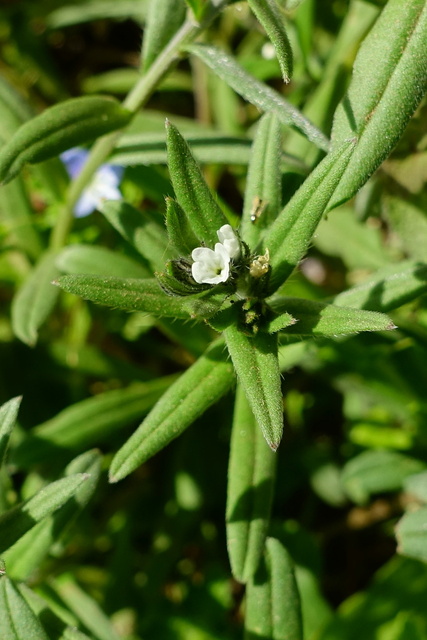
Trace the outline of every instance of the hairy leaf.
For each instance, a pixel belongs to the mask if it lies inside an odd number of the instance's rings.
[[[218,340],[170,387],[136,431],[117,453],[113,460],[110,470],[110,478],[113,483],[125,477],[177,437],[208,408],[227,392],[234,380],[233,367],[228,360],[223,340]]]
[[[240,331],[234,324],[224,329],[224,336],[237,374],[258,424],[268,444],[273,451],[277,450],[282,436],[283,428],[283,415],[280,374],[278,358],[277,336],[271,336],[260,332],[256,337],[249,337]]]
[[[74,98],[48,108],[41,114],[23,124],[6,144],[0,149],[0,183],[7,183],[19,172],[26,163],[37,163],[56,156],[71,147],[91,141],[100,136],[123,127],[130,121],[131,113],[123,108],[117,101],[111,98],[94,96]]]
[[[293,106],[278,93],[252,76],[242,68],[234,58],[213,46],[200,44],[192,44],[187,50],[202,59],[211,69],[240,95],[263,111],[273,111],[283,124],[296,128],[318,147],[324,150],[328,150],[329,142],[322,132],[318,129]]]
[[[239,385],[237,390],[232,432],[228,476],[227,506],[226,513],[228,553],[233,574],[238,581],[245,583],[253,576],[257,569],[264,549],[264,545],[269,523],[276,467],[276,457],[266,443],[256,422],[242,387]]]

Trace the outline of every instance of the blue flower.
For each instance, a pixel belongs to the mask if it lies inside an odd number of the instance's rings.
[[[87,216],[97,209],[103,200],[118,200],[123,197],[118,187],[122,178],[124,167],[105,164],[99,167],[88,186],[84,189],[82,194],[75,206],[74,211],[75,216],[79,218]],[[79,148],[72,148],[61,154],[60,157],[66,168],[68,174],[72,180],[79,174],[84,164],[89,153],[87,150]]]

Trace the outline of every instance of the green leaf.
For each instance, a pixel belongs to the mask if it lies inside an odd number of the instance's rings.
[[[14,398],[3,404],[0,408],[0,469],[4,461],[11,432],[15,424],[19,409],[22,400],[22,396]]]
[[[403,516],[397,525],[396,530],[396,534],[398,542],[398,546],[397,551],[402,555],[417,559],[423,562],[427,562],[427,507],[422,507],[416,511],[407,513]]]
[[[280,161],[282,140],[281,131],[281,123],[275,113],[266,113],[259,121],[257,132],[252,148],[251,159],[248,171],[245,193],[243,213],[240,232],[243,240],[254,250],[257,246],[260,234],[277,216],[281,207],[281,170]]]
[[[289,83],[291,79],[293,67],[293,58],[291,46],[286,32],[283,19],[278,6],[274,0],[248,0],[248,4],[265,30],[275,49],[280,66],[284,83]]]
[[[344,489],[351,499],[359,503],[366,502],[371,494],[400,490],[406,477],[425,470],[426,465],[422,462],[393,451],[383,450],[368,450],[351,459],[345,466],[342,473],[342,481]]]
[[[239,385],[237,390],[233,424],[228,472],[228,483],[226,517],[227,529],[227,547],[233,575],[238,581],[245,583],[252,577],[257,569],[264,549],[264,545],[269,523],[276,468],[276,456],[268,447],[257,424],[241,386]]]
[[[290,326],[285,326],[284,331],[287,334],[306,336],[335,336],[356,333],[362,331],[375,331],[390,330],[396,328],[391,319],[384,314],[376,312],[356,309],[303,299],[282,297],[271,301],[270,306],[277,313],[287,312],[297,321]]]
[[[358,141],[339,187],[331,200],[329,208],[337,206],[354,195],[392,150],[427,89],[427,68],[424,55],[427,38],[427,7],[424,0],[410,0],[406,3],[399,0],[390,0],[362,44],[355,62],[352,81],[345,97],[336,111],[332,135],[333,146],[339,146],[350,137],[357,136]]]
[[[224,335],[231,358],[236,371],[257,422],[268,444],[273,451],[277,450],[282,436],[283,428],[283,415],[280,372],[278,358],[277,336],[271,336],[260,332],[254,337],[249,337],[243,333],[235,326],[231,325],[224,330]]]
[[[322,132],[303,116],[301,112],[288,102],[278,93],[246,72],[235,59],[215,47],[201,44],[194,44],[186,48],[189,52],[197,56],[240,95],[263,111],[273,111],[282,123],[298,130],[318,147],[326,151],[329,147],[329,142]]]
[[[267,332],[273,334],[283,330],[289,327],[299,321],[286,311],[275,316],[268,320],[266,327]]]
[[[224,296],[213,296],[208,292],[182,298],[167,296],[160,287],[156,279],[140,279],[104,278],[99,276],[71,275],[59,277],[55,283],[66,291],[70,292],[97,303],[129,311],[141,311],[160,316],[188,319],[189,318],[207,318],[214,314],[220,309]]]
[[[389,263],[389,257],[380,228],[371,226],[359,220],[353,208],[343,206],[327,215],[320,223],[313,238],[314,246],[327,255],[340,257],[349,269],[360,270],[364,269],[375,270]]]
[[[166,226],[169,239],[173,247],[175,247],[178,253],[183,256],[187,256],[191,254],[192,250],[198,246],[198,241],[191,228],[187,217],[184,211],[176,201],[168,197],[166,200],[167,211],[166,209]]]
[[[403,484],[405,492],[413,496],[418,500],[424,503],[427,503],[427,471],[426,471],[406,477]]]
[[[12,546],[17,540],[40,521],[48,516],[55,511],[71,498],[72,498],[79,488],[88,478],[88,474],[75,474],[75,475],[59,480],[50,484],[41,490],[31,498],[0,516],[0,554]]]
[[[234,164],[243,165],[248,164],[251,151],[251,139],[240,136],[230,136],[215,132],[199,132],[192,131],[185,133],[186,139],[192,153],[198,162],[206,164]],[[123,166],[143,164],[167,164],[166,142],[164,133],[154,133],[149,131],[142,133],[129,133],[121,137],[112,155],[112,162]],[[297,163],[301,169],[301,162],[292,157],[284,156],[286,161]]]
[[[19,339],[30,346],[35,346],[38,336],[38,330],[47,318],[54,306],[58,296],[58,289],[51,284],[54,279],[60,272],[55,263],[57,254],[52,252],[46,252],[30,273],[27,279],[18,291],[12,303],[12,324],[14,332]]]
[[[352,143],[348,143],[337,150],[327,155],[306,180],[282,211],[268,230],[263,239],[263,248],[269,250],[271,258],[270,262],[271,266],[270,289],[271,293],[278,288],[290,275],[307,250],[314,232],[321,219],[330,199],[339,183],[352,152]]]
[[[124,478],[177,437],[197,418],[228,391],[234,380],[233,368],[227,357],[223,341],[219,340],[212,344],[204,354],[170,387],[136,431],[117,453],[113,460],[110,470],[110,482],[116,482]]]
[[[71,574],[64,574],[53,582],[52,586],[68,607],[77,617],[99,640],[120,640],[120,637],[115,630],[111,622],[95,600],[81,589]]]
[[[11,580],[6,575],[0,576],[0,611],[2,612],[0,616],[0,637],[4,640],[49,640],[49,639],[39,621],[25,600],[19,592]]]
[[[200,242],[212,247],[218,242],[217,230],[228,222],[213,196],[185,140],[174,126],[167,120],[167,144],[169,169],[172,182],[177,199],[188,218],[189,225]]]
[[[15,579],[22,580],[27,580],[32,573],[39,567],[53,545],[59,541],[62,535],[72,524],[81,510],[89,501],[95,491],[101,471],[102,458],[98,451],[93,450],[85,453],[73,460],[67,467],[65,471],[65,478],[75,474],[88,474],[88,480],[81,485],[72,498],[63,504],[55,513],[41,521],[26,533],[9,549],[5,552],[4,556],[8,569],[8,574]]]
[[[56,259],[56,264],[58,268],[68,274],[84,274],[134,278],[147,278],[150,274],[149,270],[141,263],[123,254],[118,253],[103,247],[74,244],[63,249],[58,255]]]
[[[411,258],[422,262],[426,260],[427,233],[427,219],[425,213],[424,207],[418,206],[407,198],[384,194],[382,201],[382,214],[390,225],[396,235],[396,242],[405,252]]]
[[[303,640],[303,635],[300,600],[291,559],[287,551],[279,541],[273,538],[267,538],[264,561],[255,575],[247,584],[246,599],[245,632],[245,640]]]
[[[145,73],[162,50],[167,45],[179,28],[185,19],[186,9],[184,0],[155,0],[150,2],[147,18],[146,25],[143,36],[142,59],[142,69]]]
[[[118,4],[117,0],[92,0],[91,2],[77,5],[72,4],[60,6],[55,10],[48,14],[46,18],[46,22],[48,29],[60,29],[74,25],[108,19],[124,20],[133,19],[138,23],[143,23],[148,11],[148,0],[140,0],[136,3],[132,0],[121,0]]]
[[[395,309],[415,299],[427,291],[427,266],[416,262],[409,261],[390,265],[378,271],[364,282],[343,292],[334,298],[334,305],[366,309],[385,312]]]
[[[43,244],[40,235],[33,225],[34,221],[34,215],[31,203],[24,182],[19,175],[13,182],[4,186],[1,191],[1,204],[0,202],[2,223],[10,237],[9,242],[27,253],[34,260],[38,259],[43,249]]]
[[[21,126],[7,143],[0,149],[0,182],[4,184],[10,181],[22,168],[27,163],[37,163],[56,156],[71,147],[88,142],[111,131],[124,127],[130,121],[131,113],[123,108],[115,99],[104,97],[95,96],[74,98],[48,108],[44,112]]]
[[[67,625],[63,618],[68,619],[68,624],[72,624],[72,617],[70,613],[61,611],[62,618],[51,610],[46,600],[23,583],[19,583],[18,587],[20,593],[39,620],[43,620],[43,625],[51,640],[94,640],[76,629],[75,626],[71,627]]]
[[[105,201],[100,205],[99,209],[115,229],[149,262],[153,270],[162,270],[168,257],[175,257],[168,240],[166,232],[164,228],[154,220],[152,215],[144,211],[140,211],[128,203],[123,201],[109,200],[111,201]]]
[[[174,374],[143,383],[133,384],[127,388],[107,391],[69,406],[49,420],[39,425],[30,431],[26,439],[17,446],[13,453],[13,461],[16,466],[27,468],[34,464],[46,462],[61,451],[78,451],[107,441],[111,434],[142,418],[162,395],[175,379]]]

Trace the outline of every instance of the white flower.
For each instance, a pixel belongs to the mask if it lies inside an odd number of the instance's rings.
[[[192,265],[192,275],[195,281],[200,284],[218,284],[227,280],[229,276],[230,266],[230,256],[225,246],[220,243],[215,243],[215,250],[202,247],[195,248],[192,252],[192,258],[194,261]]]
[[[240,243],[238,238],[236,234],[231,225],[227,224],[221,227],[217,232],[218,237],[220,242],[226,250],[230,258],[233,259],[238,258],[240,254]]]

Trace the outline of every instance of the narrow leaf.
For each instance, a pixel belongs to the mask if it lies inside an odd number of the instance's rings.
[[[261,333],[254,337],[249,337],[242,333],[237,327],[232,325],[225,329],[224,334],[229,352],[237,374],[258,424],[268,444],[273,451],[277,450],[282,436],[283,428],[283,416],[280,371],[278,361],[277,337]]]
[[[264,28],[269,38],[274,45],[281,70],[284,83],[289,83],[291,79],[293,66],[293,58],[292,51],[285,28],[283,18],[277,5],[275,0],[248,0],[248,4]]]
[[[340,185],[333,197],[329,207],[333,208],[352,197],[389,154],[400,137],[406,125],[427,89],[427,67],[425,63],[425,44],[427,40],[427,7],[424,0],[389,0],[375,24],[362,44],[355,62],[352,81],[345,97],[336,112],[332,136],[334,146],[340,145],[347,139],[356,135],[358,140]]]
[[[366,502],[372,494],[401,489],[406,477],[424,471],[427,466],[422,462],[393,451],[383,450],[368,450],[351,459],[345,466],[342,473],[342,483],[347,494],[356,502]]]
[[[171,243],[177,250],[179,254],[183,256],[190,255],[193,249],[198,246],[198,241],[191,228],[187,217],[183,210],[177,202],[171,198],[166,198],[166,204],[167,208],[166,215],[166,224],[168,236]]]
[[[267,538],[264,561],[255,575],[247,584],[246,599],[245,634],[245,640],[258,640],[262,639],[277,640],[303,640],[303,634],[300,599],[291,559],[287,551],[279,541],[273,538]]]
[[[257,246],[261,231],[265,229],[278,215],[281,207],[281,171],[280,160],[282,139],[281,132],[281,123],[275,113],[267,113],[260,120],[252,149],[251,159],[248,170],[241,227],[240,231],[243,240],[254,250]]]
[[[277,289],[288,277],[307,251],[313,234],[343,174],[352,151],[352,144],[350,143],[331,153],[320,163],[284,208],[270,228],[263,239],[263,247],[269,250],[271,258],[271,266],[270,291]]]
[[[427,266],[421,263],[408,261],[397,264],[390,265],[378,271],[364,282],[343,292],[334,298],[334,305],[386,312],[397,308],[415,299],[427,291]]]
[[[286,312],[291,314],[296,319],[296,323],[283,329],[286,334],[306,336],[335,336],[356,333],[362,331],[375,331],[390,330],[396,328],[391,319],[386,315],[381,313],[350,308],[305,299],[281,297],[271,302],[272,309],[278,313]]]
[[[228,222],[213,196],[186,142],[176,128],[171,123],[167,121],[167,143],[169,171],[176,196],[178,201],[188,218],[190,226],[200,242],[213,247],[218,240],[217,230]]]
[[[121,107],[120,103],[114,99],[96,96],[73,98],[48,108],[44,112],[21,126],[7,143],[0,149],[0,182],[5,183],[10,181],[22,168],[27,163],[37,163],[56,156],[71,147],[91,141],[102,135],[125,126],[131,118],[131,113]]]
[[[1,209],[2,223],[5,227],[10,238],[9,242],[23,250],[34,260],[38,259],[43,250],[43,244],[39,233],[34,226],[34,215],[25,184],[20,175],[11,183],[3,186],[1,193],[1,201],[0,205]]]
[[[66,291],[70,292],[97,303],[129,311],[141,311],[155,315],[187,319],[192,318],[207,318],[216,313],[221,306],[224,296],[214,296],[202,293],[184,298],[180,298],[168,296],[163,292],[156,279],[137,279],[105,278],[98,276],[72,275],[60,277],[55,283]]]
[[[69,574],[64,574],[55,580],[52,585],[55,590],[68,607],[96,638],[100,640],[120,640],[120,637],[115,630],[112,624],[97,602],[82,590],[73,577]]]
[[[101,470],[101,455],[96,451],[88,451],[71,462],[64,471],[66,477],[79,473],[88,474],[88,479],[79,488],[74,495],[53,514],[41,521],[26,533],[9,549],[5,552],[4,556],[8,569],[8,574],[15,579],[22,580],[27,580],[34,570],[38,568],[48,553],[54,543],[59,542],[64,532],[69,529],[83,507],[88,503],[96,488]]]
[[[223,341],[218,340],[169,388],[137,430],[118,452],[114,458],[110,470],[110,482],[115,482],[125,477],[177,437],[197,418],[228,391],[234,380],[232,364],[228,361]]]
[[[17,337],[30,346],[35,346],[38,336],[38,330],[44,322],[53,308],[58,296],[58,289],[52,285],[52,281],[60,272],[55,263],[57,254],[53,252],[47,252],[35,266],[27,279],[18,291],[12,303],[12,326]]]
[[[0,469],[4,461],[7,448],[11,432],[15,424],[19,409],[22,400],[22,396],[14,398],[3,404],[0,408]]]
[[[145,29],[144,28],[142,55],[142,63],[143,71],[146,72],[162,50],[169,42],[181,25],[184,20],[186,12],[186,8],[184,0],[157,0],[154,2],[150,2]]]
[[[35,464],[46,463],[57,453],[63,451],[80,451],[108,440],[112,433],[127,426],[142,418],[156,402],[175,379],[173,374],[144,383],[134,384],[124,389],[108,391],[69,406],[49,420],[39,425],[30,431],[26,439],[15,448],[13,454],[13,461],[16,466],[27,468]]]
[[[38,619],[17,589],[12,581],[6,575],[0,576],[0,637],[4,640],[49,640],[49,639]]]
[[[58,255],[56,261],[57,267],[62,271],[69,274],[85,274],[135,278],[147,278],[150,274],[149,270],[141,263],[123,254],[117,253],[103,247],[74,244],[63,249]]]
[[[229,464],[226,518],[227,528],[227,547],[233,575],[239,581],[244,583],[253,576],[258,566],[264,549],[264,545],[269,523],[276,467],[276,456],[268,447],[256,422],[243,390],[239,384],[237,391],[232,432]]]
[[[67,500],[73,496],[82,484],[88,478],[87,474],[77,474],[72,476],[59,480],[50,484],[28,500],[0,516],[0,553],[5,551],[38,522],[52,513],[64,504]]]
[[[396,530],[396,534],[398,542],[398,546],[397,551],[402,555],[417,559],[423,562],[427,563],[427,507],[422,507],[416,511],[406,513],[397,524]]]
[[[263,111],[271,111],[275,112],[280,121],[287,126],[291,126],[298,130],[319,148],[326,151],[329,147],[329,142],[322,132],[303,116],[301,112],[288,102],[278,93],[246,72],[235,59],[224,52],[212,46],[199,44],[194,44],[186,48],[189,52],[201,58],[211,69],[240,95]]]
[[[167,235],[164,227],[157,223],[149,213],[138,210],[128,203],[123,201],[115,201],[111,200],[102,202],[99,208],[113,227],[150,263],[153,271],[162,269],[167,259],[174,256],[171,245],[169,245]]]

